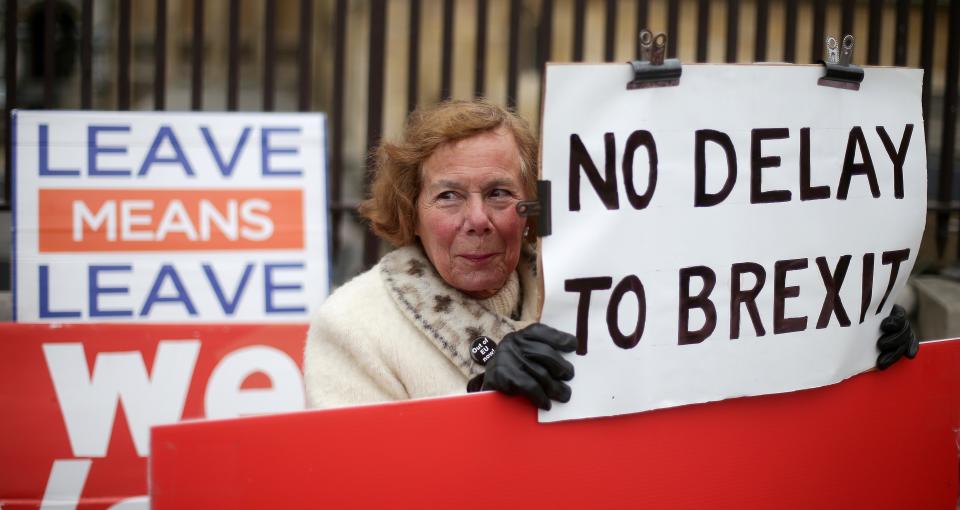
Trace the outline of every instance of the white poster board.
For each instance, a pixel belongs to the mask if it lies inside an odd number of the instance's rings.
[[[543,323],[578,334],[580,353],[569,356],[576,368],[571,401],[539,414],[542,421],[613,415],[751,395],[778,393],[832,384],[875,366],[880,321],[887,316],[915,261],[926,215],[926,162],[920,97],[922,72],[916,69],[868,68],[859,92],[817,85],[820,66],[756,65],[685,65],[679,86],[627,91],[626,85],[633,77],[630,65],[551,65],[547,67],[542,140],[542,178],[552,182],[552,235],[543,238],[542,253],[545,288]]]
[[[133,321],[138,322],[306,322],[310,308],[318,304],[329,292],[324,118],[323,114],[288,114],[50,111],[14,111],[14,282],[15,320],[25,322]]]

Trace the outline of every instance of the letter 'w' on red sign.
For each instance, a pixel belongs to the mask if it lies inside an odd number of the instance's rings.
[[[200,345],[198,340],[160,341],[153,364],[152,374],[148,375],[142,356],[139,352],[103,353],[97,355],[92,374],[87,365],[83,343],[52,343],[43,345],[43,352],[63,415],[73,454],[80,457],[106,457],[118,402],[122,404],[138,454],[145,457],[149,452],[148,429],[154,425],[173,422],[180,419]]]

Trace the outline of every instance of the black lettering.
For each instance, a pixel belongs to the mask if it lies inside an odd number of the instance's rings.
[[[707,207],[719,204],[729,195],[736,180],[737,166],[735,150],[731,140],[728,135],[720,131],[703,129],[695,131],[695,188],[694,207]],[[727,162],[727,177],[721,190],[714,194],[706,192],[706,173],[705,146],[708,141],[715,143],[724,150]]]
[[[874,273],[874,253],[866,253],[863,257],[862,284],[861,291],[861,306],[859,323],[863,323],[867,312],[869,308],[872,297],[872,293]]]
[[[781,162],[780,156],[762,156],[762,141],[789,138],[789,130],[785,128],[764,128],[762,129],[752,129],[751,134],[751,203],[769,203],[790,201],[792,193],[788,190],[778,190],[762,191],[762,169],[779,167]]]
[[[807,316],[790,318],[785,317],[785,299],[798,297],[800,290],[798,286],[785,287],[786,272],[808,268],[808,263],[807,259],[778,260],[775,264],[774,311],[774,333],[777,334],[801,331],[805,330],[807,325]]]
[[[801,177],[800,190],[800,201],[826,199],[830,197],[830,187],[826,185],[816,186],[811,186],[810,136],[810,127],[800,129],[800,173]]]
[[[705,266],[695,266],[679,269],[680,286],[678,345],[696,344],[701,342],[712,334],[716,326],[717,317],[715,304],[708,298],[716,283],[716,275],[711,269]],[[689,332],[689,314],[691,308],[700,308],[705,316],[705,324],[698,330]],[[704,286],[696,296],[690,296],[690,280],[693,275],[703,279]]]
[[[862,130],[859,126],[855,126],[850,131],[838,189],[837,198],[843,200],[847,199],[851,179],[852,175],[867,175],[873,198],[880,198],[880,192],[874,167]],[[863,163],[854,163],[855,154],[858,147],[863,159]]]
[[[851,323],[843,306],[839,292],[841,288],[852,257],[851,255],[843,255],[838,261],[837,267],[832,273],[825,257],[819,256],[816,260],[826,292],[816,327],[818,330],[828,327],[831,315],[835,314],[841,327],[848,327]]]
[[[605,178],[601,177],[597,168],[578,135],[571,133],[570,142],[569,181],[570,185],[568,194],[570,211],[579,211],[581,207],[580,202],[580,169],[582,168],[590,183],[605,206],[609,210],[615,210],[619,208],[619,203],[615,170],[615,141],[613,133],[606,133],[604,137],[605,147]]]
[[[907,124],[900,142],[899,149],[895,149],[892,141],[883,126],[877,126],[876,130],[893,165],[894,179],[894,195],[896,199],[901,199],[904,197],[903,180],[903,167],[913,130],[913,124]]]
[[[629,275],[617,284],[612,293],[607,309],[606,319],[609,333],[615,344],[624,349],[629,349],[635,347],[641,338],[644,330],[646,309],[644,288],[639,278],[634,275]],[[638,313],[636,327],[629,335],[625,335],[620,331],[618,322],[619,306],[623,297],[628,292],[635,293],[638,304]]]
[[[740,335],[740,305],[745,304],[757,336],[765,336],[765,330],[761,321],[755,300],[759,294],[765,282],[765,270],[760,264],[746,262],[733,264],[731,268],[731,292],[730,313],[731,317],[730,334],[730,339],[738,339]],[[756,282],[753,287],[748,290],[741,290],[741,276],[746,273],[750,273],[754,275]]]
[[[584,355],[587,353],[588,333],[588,326],[590,302],[590,298],[592,291],[609,289],[612,285],[612,277],[593,277],[587,278],[569,279],[565,281],[565,291],[570,292],[579,292],[579,297],[577,313],[576,334],[578,341],[577,355]]]
[[[645,130],[639,130],[631,133],[626,142],[622,164],[622,169],[627,196],[632,207],[639,210],[645,208],[651,200],[657,184],[657,175],[658,157],[655,142],[650,132]],[[647,151],[649,164],[648,184],[646,192],[641,195],[636,192],[634,183],[633,170],[634,157],[636,150],[641,146],[645,147]]]
[[[903,249],[901,250],[889,251],[882,253],[881,260],[883,265],[891,265],[891,269],[889,281],[883,296],[877,309],[875,314],[879,314],[884,306],[895,283],[899,270],[900,264],[908,259],[910,254],[910,249]]]

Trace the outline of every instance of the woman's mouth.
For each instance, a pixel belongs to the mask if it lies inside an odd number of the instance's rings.
[[[476,264],[482,264],[487,262],[497,255],[496,253],[487,253],[483,254],[461,254],[460,257],[466,260],[471,263]]]

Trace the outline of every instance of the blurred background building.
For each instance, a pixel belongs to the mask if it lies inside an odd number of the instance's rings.
[[[852,34],[857,38],[854,64],[924,67],[924,112],[928,154],[929,216],[909,301],[920,302],[922,336],[960,336],[960,270],[958,266],[960,219],[960,180],[956,147],[957,74],[960,63],[960,2],[940,0],[318,0],[5,0],[0,12],[4,63],[0,93],[7,117],[3,123],[0,213],[0,319],[10,318],[10,214],[9,113],[11,109],[321,111],[328,112],[329,185],[336,285],[373,263],[386,248],[370,235],[353,212],[366,183],[366,153],[381,137],[398,134],[408,110],[447,98],[482,96],[515,108],[536,127],[540,121],[541,73],[545,61],[625,62],[636,57],[640,27],[669,34],[668,54],[686,63],[771,61],[810,64],[821,58],[824,35]]]

